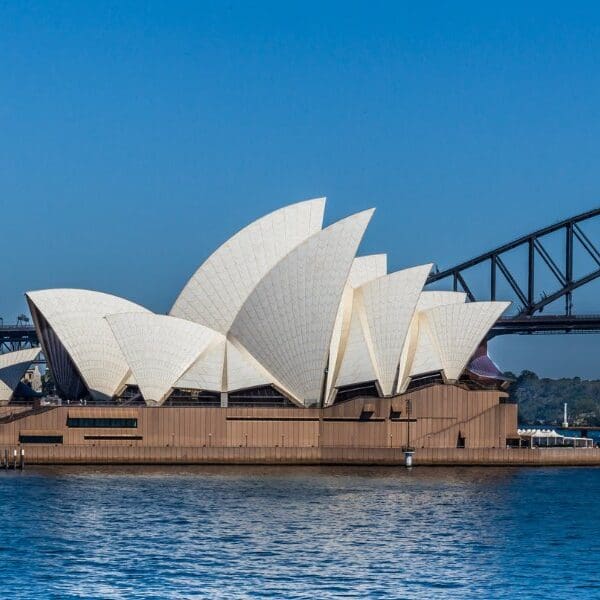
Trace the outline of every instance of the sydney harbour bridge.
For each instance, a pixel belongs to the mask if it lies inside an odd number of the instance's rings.
[[[490,337],[507,334],[576,333],[590,333],[600,331],[600,314],[589,314],[577,312],[573,294],[600,277],[600,218],[600,208],[572,217],[525,235],[476,257],[450,268],[433,272],[428,279],[428,284],[443,282],[446,289],[465,292],[470,301],[495,300],[513,300],[513,313],[499,319],[490,333]],[[600,313],[600,298],[596,298],[597,312]],[[595,236],[589,232],[595,227],[598,232]]]
[[[600,332],[600,298],[596,299],[599,315],[576,311],[574,293],[600,277],[600,208],[566,219],[523,236],[455,266],[442,270],[436,267],[428,279],[428,286],[465,292],[470,301],[494,300],[513,300],[512,314],[500,318],[490,332],[489,337],[508,334],[589,333]],[[20,315],[15,324],[6,324],[0,317],[0,353],[39,345],[35,329],[26,315]],[[590,233],[595,226],[597,234]]]

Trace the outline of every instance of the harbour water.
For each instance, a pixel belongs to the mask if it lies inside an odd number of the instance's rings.
[[[202,467],[176,468],[30,468],[22,472],[0,472],[0,598],[279,598],[564,598],[574,594],[581,598],[600,598],[600,469],[586,468],[379,468]]]

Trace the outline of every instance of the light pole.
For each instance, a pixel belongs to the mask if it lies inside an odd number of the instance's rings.
[[[405,457],[405,466],[410,469],[412,465],[414,451],[411,447],[410,442],[410,430],[412,407],[412,403],[410,399],[407,399],[406,403],[407,423],[407,443],[406,448],[404,453]]]
[[[412,403],[410,399],[407,399],[406,407],[407,417],[407,450],[411,451],[410,436],[410,429],[411,419],[412,407]]]

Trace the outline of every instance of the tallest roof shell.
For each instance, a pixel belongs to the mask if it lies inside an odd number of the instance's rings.
[[[174,316],[193,321],[222,333],[227,334],[243,304],[261,279],[288,253],[322,228],[325,197],[296,203],[275,211],[255,221],[241,230],[223,244],[200,266],[181,291],[170,312]]]

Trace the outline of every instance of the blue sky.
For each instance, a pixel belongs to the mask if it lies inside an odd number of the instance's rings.
[[[248,222],[281,205],[321,195],[328,196],[327,222],[372,205],[378,207],[361,252],[388,251],[392,269],[432,261],[444,268],[555,220],[599,206],[600,196],[600,7],[577,3],[479,3],[305,2],[158,2],[116,3],[24,2],[0,4],[0,188],[2,235],[0,314],[8,322],[24,309],[23,291],[48,287],[84,287],[116,293],[164,313],[192,271],[218,244]],[[599,336],[509,338],[492,343],[493,355],[504,369],[530,368],[549,376],[600,377]],[[576,311],[600,313],[599,286],[576,297]]]

